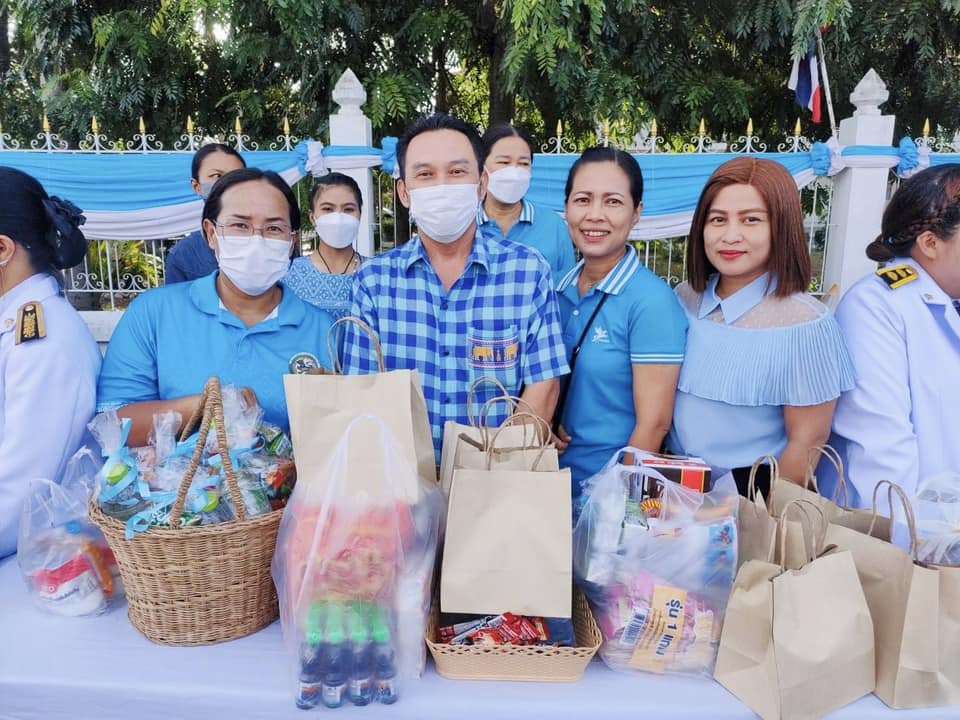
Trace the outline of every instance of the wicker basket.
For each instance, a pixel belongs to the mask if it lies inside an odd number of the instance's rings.
[[[587,666],[601,645],[602,637],[585,598],[579,589],[574,589],[573,620],[577,647],[523,646],[504,645],[491,647],[458,645],[435,642],[439,613],[439,603],[435,601],[426,635],[426,640],[439,674],[449,679],[464,680],[528,681],[541,682],[576,682],[581,678]]]
[[[154,528],[129,540],[125,539],[126,523],[103,514],[95,498],[90,501],[89,512],[91,521],[101,529],[116,558],[127,596],[131,623],[147,638],[159,644],[183,646],[214,644],[249,635],[267,626],[278,617],[278,599],[271,575],[271,566],[282,509],[248,520],[227,448],[219,379],[213,378],[207,383],[200,409],[184,428],[184,437],[200,419],[200,434],[195,454],[182,483],[172,511],[170,528]],[[178,528],[188,489],[200,463],[212,420],[214,425],[229,489],[239,520],[215,525]]]

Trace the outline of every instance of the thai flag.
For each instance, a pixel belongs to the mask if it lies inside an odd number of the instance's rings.
[[[818,58],[815,51],[811,50],[803,60],[794,60],[792,70],[788,84],[788,88],[795,91],[797,105],[811,110],[813,123],[821,123],[821,99]]]

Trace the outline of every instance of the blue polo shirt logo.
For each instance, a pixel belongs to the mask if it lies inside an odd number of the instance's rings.
[[[593,343],[604,343],[609,344],[610,342],[608,331],[599,325],[598,325],[594,327],[594,334],[591,341]]]
[[[301,352],[294,355],[289,362],[289,369],[292,374],[305,374],[312,370],[318,369],[320,364],[316,356],[307,352]]]

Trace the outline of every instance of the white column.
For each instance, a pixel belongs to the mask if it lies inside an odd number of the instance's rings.
[[[826,249],[823,290],[828,291],[836,285],[842,294],[860,278],[876,270],[876,264],[865,256],[865,248],[880,232],[882,214],[886,203],[889,172],[888,168],[847,168],[835,177],[829,242]],[[858,145],[891,146],[893,140],[895,116],[881,114],[879,106],[887,100],[889,95],[885,83],[871,68],[849,96],[856,109],[853,117],[845,119],[840,123],[838,140],[841,146]]]
[[[352,70],[347,69],[337,81],[332,96],[339,107],[339,111],[329,116],[330,144],[342,146],[372,146],[372,125],[370,119],[360,109],[367,99],[365,90]],[[357,251],[366,258],[374,254],[374,202],[372,172],[367,168],[340,171],[356,179],[361,191],[363,204]]]

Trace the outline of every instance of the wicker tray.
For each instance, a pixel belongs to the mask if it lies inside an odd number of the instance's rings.
[[[575,589],[573,600],[573,620],[577,647],[521,646],[500,646],[490,647],[455,645],[434,642],[439,618],[439,604],[435,600],[426,634],[426,641],[439,674],[448,679],[549,682],[576,682],[581,678],[587,666],[601,645],[602,637],[585,598],[579,589]]]
[[[90,499],[89,519],[101,529],[117,561],[128,602],[128,614],[132,624],[147,638],[159,644],[183,646],[213,644],[249,635],[269,625],[279,616],[277,595],[271,576],[271,567],[282,509],[247,520],[243,502],[227,452],[219,381],[213,377],[205,390],[197,452],[183,481],[173,513],[171,528],[153,528],[129,540],[125,539],[126,524],[103,513],[96,499]],[[197,467],[211,423],[216,430],[228,486],[241,519],[217,525],[177,528],[187,490]],[[184,434],[197,420],[193,419],[185,427]]]

